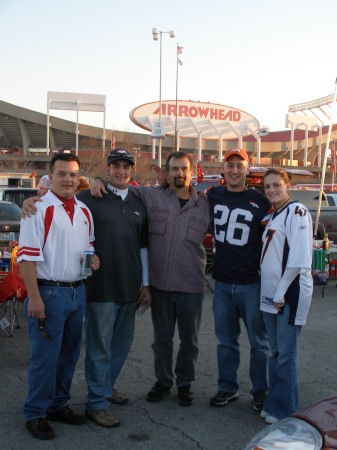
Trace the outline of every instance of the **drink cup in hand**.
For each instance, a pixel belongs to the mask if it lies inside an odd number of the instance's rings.
[[[137,311],[137,315],[140,316],[144,315],[146,311],[148,308],[148,302],[146,298],[144,298],[141,304],[138,306]]]

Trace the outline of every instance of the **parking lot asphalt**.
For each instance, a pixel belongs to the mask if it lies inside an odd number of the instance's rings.
[[[111,429],[101,427],[90,421],[80,426],[72,426],[56,422],[52,423],[56,436],[51,442],[34,439],[25,428],[21,407],[26,394],[29,347],[26,322],[21,309],[21,327],[15,330],[12,339],[0,331],[0,449],[118,449],[139,450],[184,449],[241,450],[254,433],[267,426],[252,407],[249,376],[249,347],[246,333],[243,326],[241,341],[240,389],[238,400],[224,407],[213,407],[209,405],[210,398],[217,390],[216,339],[214,333],[212,309],[212,294],[207,290],[204,303],[203,314],[199,338],[200,350],[194,387],[195,401],[189,408],[178,405],[176,390],[161,403],[147,403],[146,394],[154,382],[153,357],[151,346],[153,336],[150,312],[136,319],[135,338],[128,358],[121,373],[116,387],[129,396],[128,404],[120,406],[112,405],[111,410],[121,421],[120,427]],[[325,298],[321,296],[323,286],[315,286],[313,299],[307,325],[303,327],[299,342],[299,369],[300,407],[305,407],[323,397],[336,393],[337,355],[336,349],[337,343],[337,289],[335,283],[331,282],[325,289]],[[85,406],[86,386],[84,372],[84,345],[73,381],[71,405],[75,411],[84,412]],[[176,338],[175,351],[178,342]]]

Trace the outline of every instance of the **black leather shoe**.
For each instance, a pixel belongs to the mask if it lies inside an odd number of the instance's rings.
[[[86,419],[84,415],[80,415],[73,412],[71,408],[69,406],[65,406],[65,407],[57,411],[47,413],[46,417],[48,420],[55,421],[59,421],[67,424],[74,425],[80,425],[85,423]]]
[[[171,393],[172,389],[164,386],[160,383],[156,382],[150,391],[148,392],[147,397],[147,401],[152,402],[157,402],[162,400]]]
[[[46,420],[42,418],[37,418],[37,419],[26,421],[26,429],[30,431],[33,436],[39,439],[44,440],[49,440],[54,438],[55,436],[54,432]]]
[[[193,402],[194,398],[194,396],[190,385],[185,385],[187,386],[179,387],[178,390],[178,394],[179,404],[183,406],[191,406]]]

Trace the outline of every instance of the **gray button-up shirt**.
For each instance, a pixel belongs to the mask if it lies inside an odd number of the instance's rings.
[[[158,187],[141,187],[131,188],[133,193],[140,196],[146,206],[149,230],[149,280],[152,287],[166,291],[174,291],[190,293],[200,293],[205,291],[205,273],[206,254],[202,243],[210,221],[209,207],[206,197],[199,197],[191,185],[190,188],[191,196],[187,203],[181,208],[178,197],[169,187],[165,189]]]

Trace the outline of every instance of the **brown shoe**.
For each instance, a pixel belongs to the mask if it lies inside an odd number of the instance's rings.
[[[116,389],[113,389],[111,398],[109,398],[109,400],[111,403],[118,404],[120,405],[125,404],[129,401],[128,397]]]
[[[120,425],[120,421],[114,416],[112,414],[108,409],[95,410],[87,409],[86,412],[86,417],[92,420],[98,424],[102,426],[110,428],[117,427]]]
[[[55,436],[54,432],[48,423],[44,418],[37,418],[37,419],[26,421],[25,425],[27,430],[29,430],[33,436],[39,439],[44,440],[49,440],[54,438]]]

